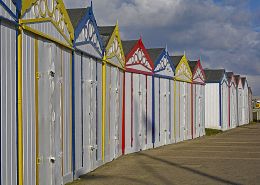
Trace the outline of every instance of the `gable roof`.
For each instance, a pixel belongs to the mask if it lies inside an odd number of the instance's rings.
[[[227,78],[233,78],[231,77],[235,74],[232,72],[226,72]]]
[[[64,41],[68,43],[65,43],[66,46],[69,42],[69,45],[72,45],[72,41],[74,40],[74,29],[67,11],[64,4],[63,0],[55,0],[51,2],[50,1],[30,0],[19,0],[21,6],[20,19],[24,20],[22,22],[21,20],[21,25],[28,25],[29,29],[31,28],[39,32],[44,36],[50,36],[52,41],[53,40],[64,43]],[[35,27],[31,25],[38,24],[43,24],[45,27],[47,23],[51,23],[58,32],[62,35],[63,39],[61,41],[61,38],[57,38],[57,36],[51,32],[49,32],[45,29],[41,29],[39,26]],[[34,6],[34,5],[38,4],[38,6],[42,6],[43,3],[46,6],[43,13],[41,10],[35,11]],[[56,13],[50,13],[50,9],[49,11],[47,7],[51,4],[53,5],[53,11]],[[59,14],[59,19],[56,19],[56,14]],[[26,29],[28,28],[23,28]]]
[[[190,67],[190,68],[192,72],[193,73],[195,69],[196,65],[197,67],[198,61],[190,61],[188,62]]]
[[[122,41],[122,44],[125,56],[127,56],[131,51],[136,44],[137,44],[138,40],[128,40],[126,41]]]
[[[248,87],[248,90],[251,95],[252,93],[252,91],[251,87]]]
[[[206,81],[206,83],[211,82],[221,82],[225,74],[225,69],[206,69],[204,70],[206,77],[205,83]]]
[[[147,51],[153,63],[155,64],[158,58],[162,53],[165,49],[163,48],[149,48],[151,49],[147,49]]]
[[[86,14],[90,9],[90,7],[86,7],[88,8],[79,8],[71,9],[67,9],[68,14],[71,20],[72,26],[73,24],[74,29],[76,29],[78,25],[81,20]]]
[[[104,46],[106,47],[116,27],[117,26],[98,26],[98,30],[101,36],[101,38],[103,41]]]
[[[180,55],[182,56],[170,56],[170,57],[173,62],[175,69],[177,67],[184,55]]]
[[[245,84],[247,80],[246,81],[246,77],[241,77],[242,85],[244,89],[245,85]]]
[[[238,85],[240,79],[240,75],[234,75],[235,80],[237,85]]]
[[[232,76],[235,74],[232,72],[226,72],[227,80],[230,82],[232,80]]]

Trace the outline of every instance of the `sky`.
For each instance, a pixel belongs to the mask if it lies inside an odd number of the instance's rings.
[[[170,53],[175,55],[185,53],[189,60],[200,59],[204,68],[224,68],[228,71],[232,71],[237,74],[247,77],[248,82],[253,91],[253,95],[260,96],[260,0],[93,0],[93,6],[94,12],[98,25],[114,25],[118,19],[122,40],[135,39],[142,37],[146,48],[159,47],[167,47]],[[71,8],[86,7],[90,5],[91,0],[64,0],[66,7]]]

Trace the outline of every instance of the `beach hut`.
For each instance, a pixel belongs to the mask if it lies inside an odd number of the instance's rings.
[[[0,91],[1,96],[0,107],[1,112],[0,113],[1,122],[0,125],[0,185],[16,185],[18,181],[17,176],[18,159],[17,158],[18,154],[17,135],[17,93],[17,40],[18,20],[19,6],[19,2],[14,1],[10,0],[0,0],[0,44],[1,48],[0,55],[1,58],[0,71],[1,86]],[[15,2],[16,4],[12,3]]]
[[[236,92],[237,90],[237,126],[239,126],[243,125],[242,119],[243,115],[242,117],[243,101],[243,88],[242,81],[240,75],[236,75],[234,76],[235,78],[237,87]]]
[[[249,87],[248,90],[248,99],[249,113],[249,122],[253,122],[253,107],[252,103],[253,95],[251,87]]]
[[[125,153],[131,153],[147,149],[153,147],[152,136],[152,130],[153,132],[152,123],[152,77],[153,73],[154,65],[141,39],[137,40],[123,41],[123,47],[126,59],[125,87],[125,103],[124,128],[123,138],[125,139],[124,143]]]
[[[106,162],[110,161],[116,158],[122,154],[122,126],[123,104],[123,90],[125,59],[122,47],[120,36],[118,23],[114,26],[99,26],[98,29],[102,39],[104,47],[105,47],[104,52],[105,50],[103,61],[104,59],[103,72],[103,124],[103,160]]]
[[[174,63],[175,67],[175,84],[174,91],[175,89],[174,97],[174,101],[175,105],[174,110],[175,110],[174,115],[175,131],[174,135],[176,136],[175,141],[178,142],[192,138],[192,128],[191,123],[192,125],[191,116],[191,100],[192,98],[191,93],[192,73],[187,59],[185,55],[180,55],[182,56],[172,56],[171,58]]]
[[[191,105],[192,105],[191,109],[192,119],[191,117],[192,125],[192,138],[196,138],[205,135],[205,74],[203,68],[202,68],[200,60],[196,61],[189,61],[189,65],[192,72],[192,82],[191,86],[192,100]]]
[[[19,126],[22,126],[22,138],[19,138],[19,142],[22,146],[22,153],[18,153],[23,161],[19,161],[19,173],[23,174],[19,179],[19,184],[31,185],[38,184],[42,185],[53,184],[64,184],[73,180],[72,163],[72,84],[72,40],[74,40],[74,30],[62,0],[53,0],[49,1],[37,0],[22,0],[20,22],[22,29],[18,36],[18,61],[21,65],[18,69],[18,82],[21,87],[18,91]]]
[[[225,70],[223,69],[205,69],[206,80],[205,93],[205,123],[206,128],[210,128],[222,130],[227,130],[228,128],[228,102],[229,104],[228,97],[228,82],[226,76]]]
[[[151,59],[154,64],[153,89],[153,117],[152,122],[154,130],[153,140],[154,142],[154,147],[157,147],[175,142],[174,140],[175,138],[173,134],[174,132],[174,73],[175,69],[173,63],[170,58],[169,54],[166,48],[154,48],[150,49],[146,49]]]
[[[74,40],[73,45],[75,50],[73,53],[73,101],[72,105],[73,119],[73,152],[74,150],[73,160],[75,174],[74,179],[94,169],[102,164],[102,97],[102,71],[103,51],[103,47],[101,39],[93,11],[92,5],[87,8],[69,9],[67,10],[74,28]]]
[[[236,92],[237,87],[235,77],[233,72],[227,72],[226,75],[227,75],[228,85],[228,92],[229,110],[228,116],[229,118],[229,128],[233,128],[237,127],[237,90]]]
[[[249,122],[249,111],[248,96],[248,83],[246,77],[242,77],[241,79],[242,83],[243,91],[242,89],[243,93],[242,108],[242,124],[248,124]]]

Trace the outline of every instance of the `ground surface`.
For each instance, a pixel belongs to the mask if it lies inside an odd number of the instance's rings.
[[[99,168],[93,172],[81,177],[79,181],[72,183],[72,185],[168,185],[172,184],[181,185],[209,185],[214,184],[218,185],[222,184],[245,185],[260,185],[260,124],[254,124],[238,128],[213,136],[209,136],[190,141],[166,146],[151,150],[145,151],[139,153],[123,156],[118,159]]]

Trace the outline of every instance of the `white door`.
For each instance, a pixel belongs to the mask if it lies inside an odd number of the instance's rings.
[[[161,119],[161,130],[160,128],[161,134],[161,141],[162,145],[165,145],[169,143],[170,131],[169,132],[170,124],[170,118],[169,114],[170,108],[170,104],[169,100],[170,98],[169,85],[169,81],[170,80],[161,78],[160,81],[161,81],[160,85],[161,97],[160,107],[161,115],[160,113]]]
[[[186,86],[185,82],[181,82],[183,83],[183,96],[182,94],[183,98],[183,111],[182,109],[183,113],[183,121],[182,126],[183,140],[186,140],[187,138],[187,132],[186,127],[187,127],[186,123],[187,125],[186,121],[187,117],[186,118],[187,106],[187,97]]]
[[[202,92],[201,92],[202,90],[201,85],[198,85],[199,89],[198,104],[198,109],[199,107],[198,114],[198,121],[197,125],[198,123],[198,128],[199,136],[200,138],[203,134],[202,125],[202,121],[203,117],[202,119],[203,114],[202,101]]]
[[[91,170],[95,169],[96,155],[96,148],[97,150],[96,141],[96,84],[97,86],[96,79],[96,65],[94,61],[90,58],[83,58],[82,65],[82,101],[83,131],[83,151],[84,165],[86,165],[87,171],[91,171]]]
[[[142,133],[140,133],[140,121],[141,123],[140,113],[142,105],[142,99],[141,97],[142,93],[140,90],[140,79],[139,74],[133,74],[133,110],[132,115],[133,113],[133,138],[134,152],[139,151],[140,149],[140,139],[142,135]]]
[[[140,74],[139,75],[139,93],[138,91],[139,97],[139,111],[137,127],[138,127],[138,150],[143,150],[144,148],[144,141],[145,133],[144,135],[145,129],[145,114],[146,114],[144,110],[145,102],[145,94],[146,96],[145,87],[145,76]]]
[[[141,129],[140,132],[142,135],[140,139],[141,141],[141,145],[140,143],[141,150],[145,150],[146,148],[147,130],[147,79],[146,75],[140,75],[140,90],[142,93],[141,97],[142,106],[141,104],[140,118],[141,116],[140,129]]]
[[[160,85],[160,78],[153,77],[154,79],[154,110],[154,137],[154,147],[156,147],[160,146],[160,89],[159,91]]]
[[[171,140],[171,100],[172,102],[171,98],[171,94],[170,90],[171,86],[170,81],[169,79],[165,79],[166,83],[166,105],[165,105],[167,109],[166,114],[167,121],[166,122],[166,144],[170,144]]]
[[[166,90],[166,84],[164,79],[163,78],[159,78],[159,85],[160,97],[157,98],[160,98],[159,110],[160,112],[160,123],[159,127],[160,141],[160,145],[165,145],[166,143],[166,115],[167,110],[166,105],[166,95],[167,97]]]
[[[48,184],[53,185],[62,183],[61,165],[62,153],[62,131],[61,133],[63,115],[62,117],[62,109],[62,76],[61,69],[62,71],[61,60],[56,56],[57,52],[58,54],[56,46],[48,42],[39,41],[39,50],[42,52],[39,52],[37,78],[38,82],[38,143],[39,151],[37,160],[37,164],[39,168],[39,184],[44,185]]]
[[[110,117],[110,134],[109,132],[110,138],[109,142],[110,148],[110,160],[113,160],[115,157],[115,152],[116,128],[118,124],[117,121],[116,116],[117,118],[117,113],[116,96],[116,90],[117,88],[116,83],[117,73],[116,68],[111,66],[111,71],[110,76],[111,74],[110,81],[110,97],[108,103],[109,101],[110,107],[110,113],[109,111]]]
[[[114,81],[114,111],[115,109],[114,114],[115,118],[114,133],[113,141],[114,143],[114,158],[118,157],[119,156],[120,146],[119,135],[120,129],[119,131],[120,125],[120,92],[120,78],[119,69],[115,68],[114,69],[115,78]]]
[[[132,73],[126,72],[125,75],[125,84],[127,84],[129,85],[125,85],[125,154],[132,153],[132,132],[133,134],[132,125],[133,122],[132,117],[132,103],[133,93],[132,84],[133,82],[132,77]]]

